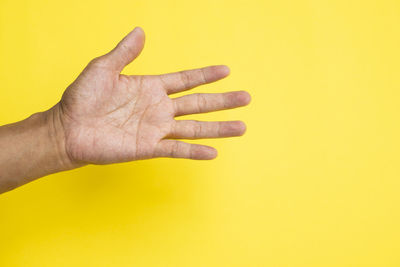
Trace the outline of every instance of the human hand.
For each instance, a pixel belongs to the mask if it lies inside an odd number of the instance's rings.
[[[140,28],[135,28],[109,53],[91,61],[79,76],[65,91],[60,102],[50,110],[53,114],[57,135],[62,136],[65,152],[71,164],[104,164],[160,157],[199,159],[214,159],[218,152],[212,147],[196,144],[191,144],[174,139],[190,139],[241,136],[245,131],[245,124],[240,121],[209,122],[190,120],[175,120],[174,117],[189,114],[208,112],[247,105],[250,101],[250,95],[244,91],[210,94],[191,94],[176,98],[170,98],[169,95],[222,79],[230,73],[227,66],[214,66],[160,75],[120,75],[123,68],[138,56],[144,45],[144,31]]]

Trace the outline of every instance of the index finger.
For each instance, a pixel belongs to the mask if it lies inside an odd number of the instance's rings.
[[[202,68],[182,71],[177,72],[173,73],[159,75],[159,77],[163,83],[167,94],[171,94],[180,92],[191,89],[200,85],[201,85],[217,81],[228,76],[230,72],[229,68],[225,65],[216,65]]]

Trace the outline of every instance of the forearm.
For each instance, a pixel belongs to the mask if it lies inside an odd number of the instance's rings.
[[[36,113],[22,121],[0,127],[0,193],[2,193],[46,175],[57,172],[71,169],[75,167],[71,162],[65,152],[65,147],[63,133],[61,130],[57,107],[44,112]]]

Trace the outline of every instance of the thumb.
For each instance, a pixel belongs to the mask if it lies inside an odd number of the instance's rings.
[[[119,42],[117,46],[107,54],[103,57],[106,59],[108,65],[115,70],[120,72],[123,68],[134,60],[141,52],[144,46],[145,36],[144,32],[141,27],[137,27],[133,30]]]

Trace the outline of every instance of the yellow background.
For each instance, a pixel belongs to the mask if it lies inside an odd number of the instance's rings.
[[[0,0],[0,125],[13,122],[50,107],[58,101],[64,89],[72,82],[89,60],[110,50],[125,34],[138,25],[145,30],[147,39],[144,52],[124,73],[155,74],[215,64],[228,64],[231,68],[231,76],[220,82],[198,88],[192,92],[221,92],[229,90],[248,90],[252,96],[252,105],[241,109],[193,116],[197,119],[218,120],[243,119],[249,129],[243,138],[199,141],[217,147],[220,157],[212,161],[158,159],[106,166],[91,166],[47,177],[0,196],[0,266],[306,266],[400,266],[400,106],[400,4],[399,0],[363,1],[315,1],[217,0],[186,1],[146,0],[137,1],[117,0],[22,1]]]

